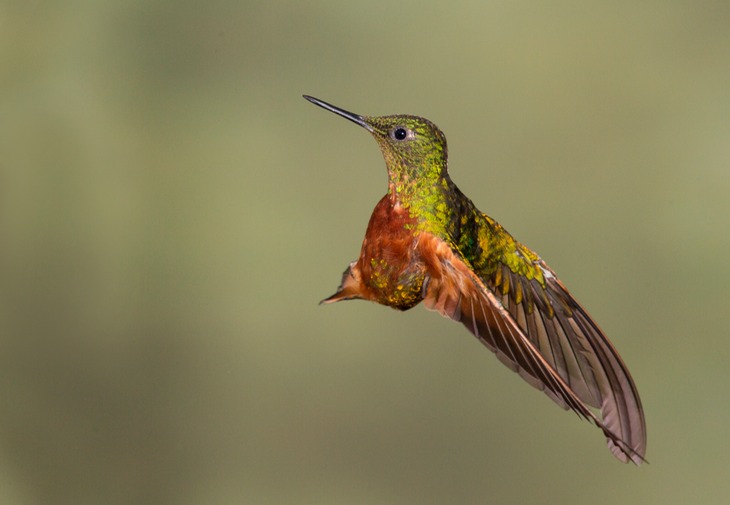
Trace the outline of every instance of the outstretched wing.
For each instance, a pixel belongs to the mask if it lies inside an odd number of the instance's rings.
[[[440,259],[427,265],[428,274],[424,289],[424,302],[426,307],[462,323],[506,365],[535,387],[543,391],[558,404],[595,423],[605,434],[612,453],[623,462],[630,460],[637,464],[643,462],[646,445],[645,424],[639,397],[628,371],[613,347],[598,327],[547,267],[541,264],[545,274],[545,287],[536,280],[527,279],[510,271],[506,266],[486,283],[475,274],[457,251],[439,237],[423,233],[420,242],[425,257]],[[589,406],[600,408],[602,419],[592,412]]]

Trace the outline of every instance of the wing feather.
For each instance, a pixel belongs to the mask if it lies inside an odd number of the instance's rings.
[[[476,275],[459,253],[447,243],[434,235],[424,234],[421,238],[421,246],[429,249],[441,261],[427,266],[428,273],[423,292],[425,306],[463,324],[506,365],[535,387],[543,391],[561,407],[572,410],[601,428],[614,455],[623,462],[643,463],[646,444],[645,423],[639,397],[628,371],[613,347],[603,333],[544,263],[539,266],[545,270],[545,285],[514,273],[505,266],[486,282]],[[602,420],[589,408],[600,408]]]

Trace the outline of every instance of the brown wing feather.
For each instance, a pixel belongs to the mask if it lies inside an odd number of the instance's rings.
[[[623,462],[643,463],[646,443],[644,419],[638,395],[629,374],[618,355],[601,331],[548,269],[546,290],[536,281],[527,280],[508,271],[509,288],[503,296],[495,285],[487,286],[446,242],[432,235],[424,234],[419,244],[430,251],[423,256],[440,258],[440,262],[427,264],[428,276],[423,290],[426,307],[462,323],[507,366],[564,408],[568,408],[599,426],[607,437],[609,447],[615,456]],[[602,422],[588,406],[601,407]]]
[[[583,402],[591,406],[600,408],[604,425],[637,453],[643,456],[646,448],[646,430],[642,406],[634,383],[624,363],[606,336],[545,263],[540,261],[539,265],[545,276],[545,288],[536,279],[528,280],[512,272],[504,265],[501,279],[507,279],[507,292],[500,297],[501,303],[553,368]],[[502,294],[504,286],[491,282],[486,285],[491,291]]]

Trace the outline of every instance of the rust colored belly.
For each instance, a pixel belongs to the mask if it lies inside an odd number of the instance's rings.
[[[425,276],[424,263],[416,247],[418,240],[417,221],[409,215],[409,211],[390,197],[386,195],[375,208],[369,222],[358,263],[362,278],[362,283],[367,290],[367,297],[378,303],[402,310],[410,309],[422,300],[422,288]]]

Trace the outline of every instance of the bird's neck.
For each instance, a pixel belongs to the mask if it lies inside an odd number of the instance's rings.
[[[448,176],[445,166],[434,166],[412,168],[408,167],[397,167],[396,171],[389,167],[388,195],[395,202],[407,209],[411,217],[417,220],[419,227],[423,230],[435,231],[444,227],[450,222],[453,210],[449,204],[448,196],[453,190],[453,183]]]

